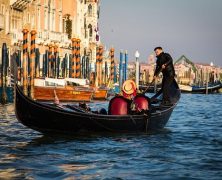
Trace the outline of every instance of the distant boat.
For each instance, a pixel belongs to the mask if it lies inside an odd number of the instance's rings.
[[[182,93],[193,93],[206,94],[207,90],[209,94],[210,93],[217,93],[220,91],[218,90],[222,88],[222,83],[218,82],[220,83],[211,84],[210,83],[208,87],[204,86],[197,86],[183,85],[179,84],[179,86],[181,90]]]

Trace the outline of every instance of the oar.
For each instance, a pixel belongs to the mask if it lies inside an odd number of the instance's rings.
[[[155,78],[153,78],[152,82],[149,84],[143,93],[144,94],[148,91],[151,85],[155,82]]]
[[[151,85],[155,82],[155,78],[154,77],[151,83],[150,83],[143,93],[144,94],[147,92]],[[157,72],[156,77],[157,77],[162,70],[164,68],[159,68],[161,69]]]

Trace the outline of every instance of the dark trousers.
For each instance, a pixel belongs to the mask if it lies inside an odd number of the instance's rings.
[[[169,93],[170,89],[170,85],[173,83],[174,77],[174,76],[165,77],[164,75],[162,82],[162,86],[163,96],[163,101],[170,101]]]

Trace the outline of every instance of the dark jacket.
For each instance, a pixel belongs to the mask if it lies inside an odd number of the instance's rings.
[[[156,76],[161,72],[161,70],[164,77],[168,77],[175,76],[175,72],[173,64],[173,60],[171,56],[167,53],[162,52],[158,57],[157,55],[156,68],[154,74]],[[162,70],[162,65],[165,64],[165,68],[163,69]]]

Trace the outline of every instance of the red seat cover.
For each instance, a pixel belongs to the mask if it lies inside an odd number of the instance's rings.
[[[136,106],[136,111],[147,110],[149,109],[149,102],[147,98],[143,96],[137,96],[134,98],[134,102]]]
[[[122,97],[115,97],[110,101],[109,108],[109,114],[114,115],[127,115],[129,111],[128,101]]]

